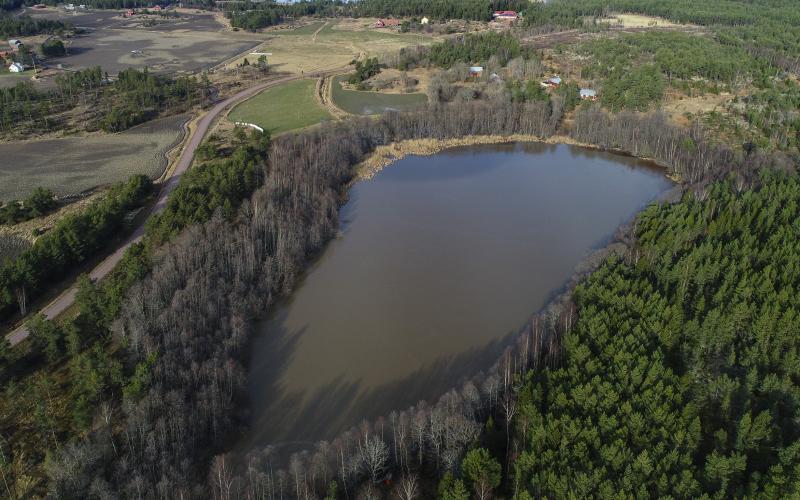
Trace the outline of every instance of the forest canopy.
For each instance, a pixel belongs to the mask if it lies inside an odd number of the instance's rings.
[[[800,180],[796,175],[763,174],[761,188],[747,191],[734,181],[716,184],[703,202],[690,193],[678,205],[652,205],[637,218],[638,246],[632,261],[614,260],[606,264],[575,292],[579,320],[564,340],[563,364],[530,372],[521,394],[515,432],[526,448],[513,468],[517,486],[536,497],[600,497],[621,493],[632,496],[751,497],[787,498],[796,495],[800,477],[800,425],[797,418],[798,380],[797,358],[800,346],[796,331],[800,303],[795,289],[800,280],[800,248],[797,221]]]

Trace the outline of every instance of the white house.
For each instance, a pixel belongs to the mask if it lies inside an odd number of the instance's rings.
[[[22,64],[18,62],[14,62],[8,68],[10,72],[17,73],[23,72],[25,68]]]
[[[473,66],[469,68],[469,76],[472,77],[478,78],[482,76],[484,69],[482,66]]]
[[[422,23],[420,24],[426,25],[430,23],[429,18],[425,17],[423,17],[420,22]]]
[[[583,88],[581,89],[580,90],[580,98],[583,100],[587,100],[596,101],[598,98],[597,92],[593,89]]]

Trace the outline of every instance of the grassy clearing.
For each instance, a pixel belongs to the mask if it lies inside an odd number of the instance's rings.
[[[427,95],[419,93],[411,94],[382,93],[366,91],[356,91],[343,89],[340,83],[345,77],[341,76],[334,79],[332,93],[333,102],[339,107],[349,113],[363,115],[378,114],[388,110],[395,110],[404,111],[418,106],[427,102]]]
[[[160,176],[167,164],[166,154],[181,138],[181,125],[187,117],[181,115],[152,121],[119,134],[113,134],[8,143],[0,144],[0,155],[4,160],[0,169],[0,200],[18,199],[27,195],[36,187],[44,187],[61,196],[79,193],[95,187],[125,180],[135,174],[144,174],[154,178]]]
[[[278,30],[267,32],[272,37],[255,49],[260,52],[268,52],[272,54],[268,58],[270,66],[277,71],[296,73],[307,72],[340,68],[347,65],[355,58],[394,52],[411,45],[430,44],[434,39],[430,37],[413,34],[403,34],[382,30],[371,29],[369,20],[331,20],[314,38],[314,33],[324,24],[319,22],[310,24],[293,30]],[[226,67],[230,69],[241,63],[242,57],[228,63]],[[252,62],[253,56],[249,56]]]
[[[316,124],[324,120],[331,120],[331,116],[325,109],[320,106],[315,97],[316,80],[307,79],[291,82],[262,92],[235,107],[228,116],[229,120],[256,124],[269,131],[274,135]]]

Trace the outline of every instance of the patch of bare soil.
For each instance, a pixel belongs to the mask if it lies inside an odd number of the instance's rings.
[[[728,103],[735,98],[734,94],[724,92],[719,94],[714,94],[708,93],[702,96],[692,97],[688,97],[682,94],[668,94],[667,98],[662,106],[662,108],[670,117],[674,122],[682,126],[688,126],[690,123],[690,117],[695,116],[713,111],[724,111]]]

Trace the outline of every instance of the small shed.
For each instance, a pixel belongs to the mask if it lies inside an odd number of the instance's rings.
[[[123,13],[124,17],[132,17],[135,15],[135,11],[132,9],[128,9]]]
[[[469,76],[472,77],[478,78],[482,76],[484,69],[482,66],[473,66],[469,68]]]
[[[595,101],[598,99],[598,95],[596,90],[593,89],[583,88],[581,89],[580,90],[580,97],[582,100],[586,100]]]
[[[429,24],[430,21],[429,18],[425,17],[423,17],[420,22],[421,24],[425,25]]]
[[[24,44],[20,40],[16,39],[9,39],[8,42],[9,46],[13,48],[13,49],[17,49]]]
[[[10,72],[15,73],[19,73],[23,72],[25,68],[22,64],[18,62],[14,62],[8,68]]]

